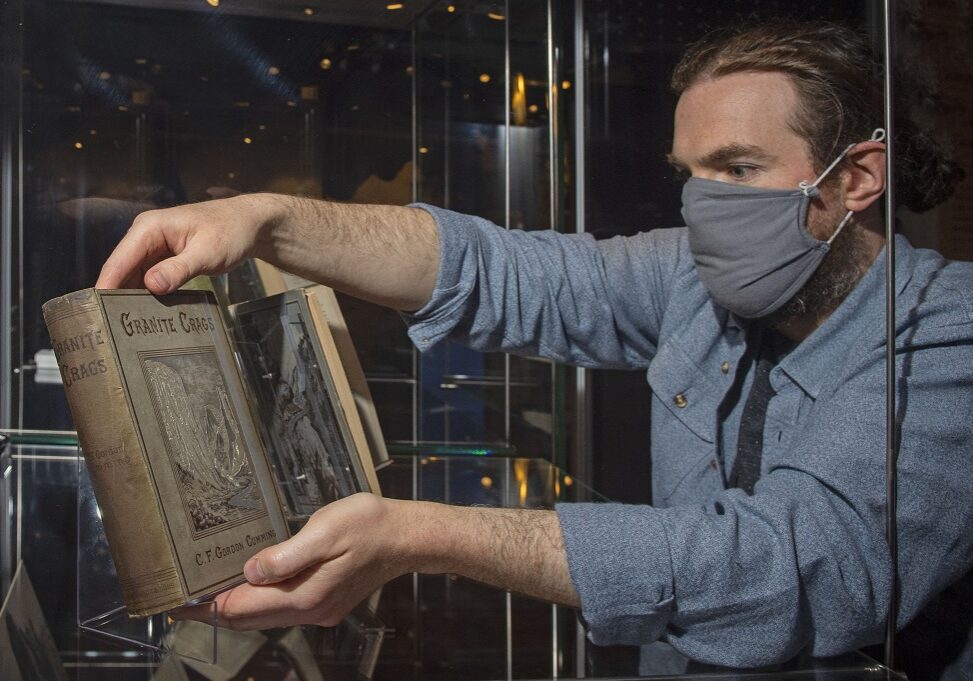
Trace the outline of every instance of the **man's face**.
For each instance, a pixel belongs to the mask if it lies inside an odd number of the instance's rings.
[[[677,170],[688,176],[760,188],[797,190],[802,181],[811,182],[817,177],[807,143],[791,127],[798,102],[797,90],[788,76],[774,72],[744,72],[698,82],[683,93],[676,107],[673,146],[669,161]],[[772,322],[783,322],[792,317],[834,309],[860,278],[860,234],[850,227],[843,230],[815,274],[795,297],[773,316]],[[821,196],[812,200],[808,214],[808,230],[816,239],[825,240],[831,236],[846,211],[837,187],[821,186]]]
[[[802,181],[812,182],[816,176],[807,143],[790,127],[798,101],[797,92],[789,77],[778,72],[744,72],[698,82],[683,93],[676,108],[673,147],[669,159],[671,164],[682,172],[693,177],[763,188],[796,190]],[[826,239],[839,220],[818,219],[825,205],[818,199],[811,206],[808,228],[817,239]]]

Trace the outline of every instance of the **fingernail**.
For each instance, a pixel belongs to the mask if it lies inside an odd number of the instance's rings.
[[[256,584],[263,583],[266,579],[258,560],[254,557],[247,562],[244,567],[244,575],[249,583]]]
[[[170,287],[170,283],[163,273],[158,270],[151,275],[156,287],[163,291],[168,291]]]

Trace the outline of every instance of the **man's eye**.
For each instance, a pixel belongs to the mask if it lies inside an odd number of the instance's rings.
[[[728,167],[729,176],[736,180],[742,180],[749,179],[754,169],[752,166],[744,165],[732,165]]]

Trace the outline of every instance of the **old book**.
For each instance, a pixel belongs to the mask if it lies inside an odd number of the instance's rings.
[[[317,306],[314,292],[299,289],[259,300],[230,306],[234,332],[248,382],[256,397],[255,403],[276,478],[289,508],[301,519],[333,500],[359,492],[380,493],[361,421],[333,337]]]
[[[140,290],[97,291],[89,288],[47,302],[43,311],[97,500],[123,595],[131,616],[145,616],[203,599],[241,581],[243,565],[251,555],[287,537],[286,517],[246,395],[234,354],[212,293],[190,290],[159,297]]]

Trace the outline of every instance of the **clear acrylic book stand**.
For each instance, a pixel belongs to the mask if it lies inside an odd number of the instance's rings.
[[[81,448],[78,452],[77,577],[77,601],[78,624],[80,630],[127,647],[134,646],[142,650],[160,656],[172,654],[206,663],[215,663],[217,659],[216,607],[212,604],[212,625],[203,625],[211,635],[195,637],[190,646],[173,635],[173,622],[166,613],[135,619],[129,617],[118,583],[115,569],[105,536],[100,510],[97,504]]]

